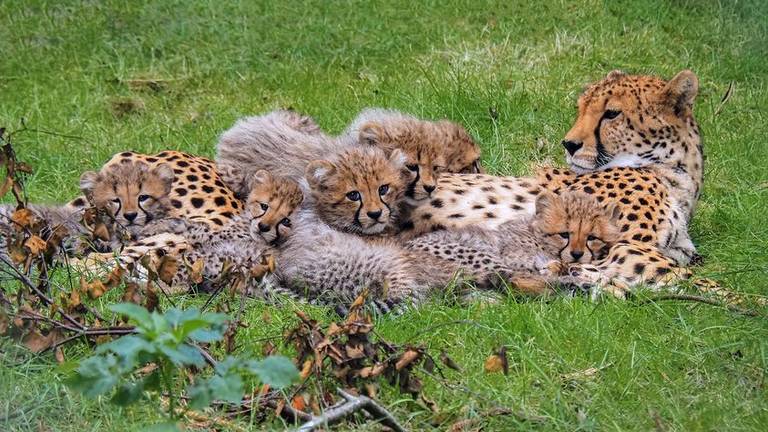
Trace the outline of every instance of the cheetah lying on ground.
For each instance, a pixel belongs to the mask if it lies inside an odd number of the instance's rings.
[[[693,116],[693,105],[698,89],[698,79],[691,71],[682,71],[669,81],[649,76],[636,76],[613,71],[604,79],[590,86],[580,97],[578,117],[563,142],[572,171],[545,168],[534,178],[495,177],[483,175],[442,175],[432,199],[414,208],[411,218],[414,227],[410,236],[435,230],[475,226],[498,228],[502,223],[527,217],[533,212],[535,199],[543,188],[559,193],[566,191],[579,191],[593,196],[605,206],[614,205],[619,209],[619,241],[604,259],[592,265],[573,265],[572,275],[584,278],[584,283],[610,286],[611,291],[620,295],[638,284],[664,285],[689,273],[679,266],[688,265],[696,251],[688,233],[688,224],[693,214],[703,181],[703,152],[698,127]]]

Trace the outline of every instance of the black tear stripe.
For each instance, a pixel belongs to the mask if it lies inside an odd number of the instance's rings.
[[[356,210],[354,216],[354,221],[352,222],[358,226],[362,227],[362,223],[360,221],[359,216],[361,211],[363,207],[363,202],[361,197],[358,208]]]
[[[413,198],[415,195],[415,189],[417,184],[420,179],[420,168],[418,164],[417,163],[416,177],[413,182],[409,184],[406,190],[406,194],[409,198]]]
[[[564,250],[569,246],[570,242],[570,236],[567,241],[565,246],[559,250],[558,255],[558,257],[561,257]]]
[[[393,214],[394,215],[391,209],[391,208],[386,201],[384,201],[380,196],[380,201],[387,209],[389,213],[389,217],[392,218]]]
[[[154,219],[153,218],[149,212],[143,208],[141,203],[139,201],[138,206],[139,208],[145,216],[145,224],[152,221]]]
[[[596,167],[602,166],[606,164],[610,161],[611,157],[609,153],[605,149],[600,137],[600,132],[602,124],[605,119],[605,113],[599,121],[594,133],[596,141],[596,148],[597,154],[596,163]]]

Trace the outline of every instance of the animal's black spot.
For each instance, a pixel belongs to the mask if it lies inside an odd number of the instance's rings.
[[[484,206],[479,204],[476,204],[472,206],[472,209],[477,210],[483,209],[485,208]]]
[[[486,217],[491,219],[496,217],[495,216],[494,213],[490,212],[486,212]]]
[[[588,194],[594,194],[595,190],[591,187],[589,186],[585,186],[583,189],[584,192]]]
[[[442,200],[440,199],[433,199],[430,204],[434,207],[437,208],[442,208],[444,204]]]
[[[195,182],[199,180],[198,176],[193,174],[190,174],[186,176],[187,180],[191,182]]]
[[[457,219],[459,218],[463,218],[464,216],[464,215],[459,213],[455,213],[450,215],[449,214],[449,218]]]
[[[621,231],[622,232],[627,232],[630,228],[629,224],[626,224],[622,226]]]
[[[491,196],[488,199],[489,204],[494,205],[496,205],[498,202],[496,198],[497,197]]]
[[[178,161],[176,165],[183,168],[189,166],[189,163],[185,161]]]
[[[218,196],[214,198],[214,201],[215,205],[219,206],[223,206],[226,204],[226,200],[224,197]]]
[[[201,208],[204,204],[204,200],[200,198],[192,198],[191,200],[191,204],[196,208]]]
[[[203,191],[207,193],[212,193],[214,192],[214,188],[212,186],[204,185],[203,184],[202,189]]]
[[[634,267],[634,272],[637,274],[642,274],[645,269],[645,264],[641,263],[637,263]]]
[[[85,204],[85,200],[82,198],[76,198],[72,203],[73,205],[77,207],[84,206]]]
[[[171,200],[171,203],[174,208],[178,209],[182,208],[182,202],[174,199],[175,200]]]
[[[184,196],[187,194],[187,190],[184,188],[176,188],[175,190],[176,194],[180,196]]]
[[[463,195],[465,192],[465,190],[461,189],[455,189],[453,192],[457,195]]]
[[[630,221],[636,221],[638,218],[637,214],[631,213],[627,215],[627,219]]]
[[[422,220],[427,220],[431,219],[432,215],[428,213],[424,214],[421,217]]]
[[[216,218],[211,218],[211,221],[215,224],[219,226],[223,226],[223,222],[220,219]]]

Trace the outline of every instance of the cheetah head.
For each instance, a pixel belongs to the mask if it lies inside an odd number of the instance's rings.
[[[275,177],[265,170],[259,170],[249,178],[249,192],[246,202],[246,209],[251,218],[251,236],[259,236],[269,243],[276,244],[287,237],[290,233],[292,228],[291,217],[303,200],[304,196],[297,182],[291,179]]]
[[[359,142],[376,146],[389,153],[396,149],[402,151],[406,159],[406,166],[409,171],[405,194],[409,201],[417,203],[430,198],[437,185],[437,180],[442,172],[458,173],[465,172],[481,172],[479,160],[480,149],[462,126],[446,120],[436,122],[420,120],[407,116],[365,122],[360,128]]]
[[[119,164],[106,167],[99,172],[88,171],[82,174],[79,187],[93,207],[106,210],[118,225],[129,229],[143,226],[155,219],[164,217],[170,207],[168,195],[174,180],[174,174],[171,168],[163,164],[151,168],[147,163],[140,161],[126,161]]]
[[[396,221],[399,207],[403,200],[407,175],[405,164],[406,158],[400,150],[394,150],[388,156],[380,149],[373,147],[355,147],[340,154],[332,160],[319,160],[311,162],[306,168],[306,179],[309,184],[317,212],[325,222],[342,231],[366,235],[375,235],[392,226]]]
[[[620,212],[617,206],[604,208],[592,197],[580,192],[566,192],[560,195],[544,192],[537,200],[533,226],[547,254],[557,257],[564,263],[587,263],[604,257],[611,245],[618,241],[619,233],[617,228]]]
[[[700,154],[698,132],[692,113],[693,104],[698,90],[698,79],[693,72],[684,69],[668,82],[655,77],[630,75],[617,71],[610,72],[606,78],[590,86],[579,98],[577,119],[562,142],[566,152],[566,159],[572,170],[578,173],[613,167],[640,167],[657,164],[679,166],[681,160]]]

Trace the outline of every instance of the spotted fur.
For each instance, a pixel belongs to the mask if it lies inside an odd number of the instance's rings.
[[[506,220],[517,220],[531,214],[536,196],[545,188],[557,193],[578,191],[592,196],[605,207],[614,206],[618,209],[619,241],[636,249],[657,251],[665,260],[654,261],[649,251],[643,273],[680,273],[675,269],[689,262],[696,251],[688,233],[688,224],[693,214],[703,181],[703,153],[698,126],[693,116],[693,104],[698,88],[698,80],[691,71],[682,71],[668,82],[656,77],[629,75],[614,71],[604,79],[590,86],[580,98],[578,117],[563,141],[570,170],[551,168],[540,171],[535,178],[446,175],[441,178],[437,193],[430,202],[416,207],[412,217],[415,234],[432,230],[477,225],[497,227]],[[639,280],[631,277],[633,269],[620,262],[628,246],[617,246],[597,271],[604,275],[620,275],[627,280]]]
[[[205,224],[214,230],[219,229],[235,216],[241,213],[244,208],[243,203],[235,197],[234,192],[223,182],[218,173],[215,164],[211,160],[176,151],[164,151],[154,155],[146,155],[133,152],[125,152],[114,155],[101,170],[108,170],[124,164],[145,163],[152,169],[156,169],[161,166],[166,168],[167,175],[172,175],[170,188],[167,193],[167,199],[169,203],[168,216]]]
[[[529,285],[516,283],[520,278],[524,281],[539,280],[539,293],[548,292],[549,286],[569,263],[588,263],[604,257],[617,238],[614,220],[617,216],[613,209],[605,209],[592,198],[582,193],[573,192],[560,195],[542,194],[536,202],[536,212],[532,218],[502,223],[495,231],[480,227],[467,227],[460,229],[434,232],[407,242],[405,246],[414,262],[424,267],[422,275],[433,280],[424,283],[432,286],[445,284],[455,275],[468,276],[482,287],[497,286],[502,282],[527,289]]]

